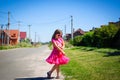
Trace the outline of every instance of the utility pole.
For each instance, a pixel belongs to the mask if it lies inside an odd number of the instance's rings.
[[[120,28],[120,17],[119,19],[119,22],[118,23]]]
[[[66,39],[66,24],[65,26],[65,41]]]
[[[10,37],[10,12],[8,10],[8,32],[7,41],[7,45],[9,45],[10,40],[9,35]]]
[[[2,47],[3,45],[3,25],[1,25],[1,29],[2,33],[1,32],[2,43]]]
[[[73,16],[71,16],[71,38],[73,42]]]
[[[29,39],[31,43],[31,36],[30,31],[31,25],[28,25],[29,29]]]
[[[35,45],[36,43],[36,31],[35,33]]]
[[[36,36],[38,37],[38,43],[40,43],[40,35]]]
[[[18,21],[18,42],[20,42],[20,21]]]

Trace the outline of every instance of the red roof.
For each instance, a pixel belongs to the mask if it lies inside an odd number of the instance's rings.
[[[26,37],[26,32],[20,32],[20,39],[25,39]]]
[[[86,33],[81,29],[79,27],[79,29],[74,32],[74,33],[78,33],[82,34]]]
[[[18,37],[19,30],[9,30],[9,36],[8,34],[8,30],[4,30],[5,33],[12,39],[17,39]]]

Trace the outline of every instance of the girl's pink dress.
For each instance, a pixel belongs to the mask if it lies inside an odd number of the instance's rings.
[[[69,58],[64,55],[66,54],[64,54],[57,49],[57,48],[53,46],[53,49],[50,55],[46,60],[47,62],[51,64],[55,64],[59,65],[66,64],[69,62]],[[56,41],[56,39],[52,39],[52,44],[54,42],[60,47],[64,46],[62,44],[63,39],[61,38],[57,39]]]

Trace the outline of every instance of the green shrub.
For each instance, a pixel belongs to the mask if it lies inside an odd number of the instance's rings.
[[[0,50],[10,49],[15,48],[17,47],[15,46],[7,45],[9,46],[6,45],[4,46],[0,46]]]
[[[80,46],[80,42],[81,42],[83,37],[81,36],[78,36],[74,37],[73,41],[73,45],[78,46]]]
[[[92,31],[86,33],[82,36],[78,36],[74,37],[73,41],[71,40],[70,39],[70,43],[76,46],[85,46],[100,47],[109,47],[107,48],[112,47],[119,48],[120,46],[120,31],[118,27],[115,25],[111,24],[109,25],[105,25],[99,28],[97,28]]]
[[[118,30],[118,28],[114,25],[105,25],[107,26],[102,26],[102,27],[95,30],[94,33],[93,38],[94,36],[94,40],[93,43],[94,41],[94,46],[101,47],[110,47],[113,39]]]
[[[70,42],[66,41],[65,42],[65,48],[71,48],[73,46]]]
[[[92,31],[90,32],[88,32],[83,35],[82,39],[81,44],[85,46],[93,46],[93,33],[95,32]]]
[[[15,46],[20,47],[31,47],[33,46],[29,43],[23,42],[19,43]]]

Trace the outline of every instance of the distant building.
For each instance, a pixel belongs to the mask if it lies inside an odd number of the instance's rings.
[[[73,37],[79,36],[84,34],[85,32],[81,29],[80,28],[78,29],[77,30],[73,32]],[[66,34],[66,40],[70,40],[71,38],[71,34]]]
[[[66,40],[70,40],[71,38],[71,34],[66,34]]]
[[[18,36],[19,30],[8,30],[10,31],[6,30],[0,30],[0,45],[3,45],[1,44],[6,45],[7,43],[7,37],[9,37],[9,44],[12,45],[16,45],[18,42]],[[8,34],[8,32],[9,32],[9,33]]]
[[[73,33],[75,38],[76,35],[77,36],[83,35],[85,32],[81,29],[80,28]]]
[[[109,26],[111,24],[113,24],[120,28],[120,21],[116,21],[118,22],[109,22]]]
[[[26,32],[20,32],[20,42],[26,39]]]

